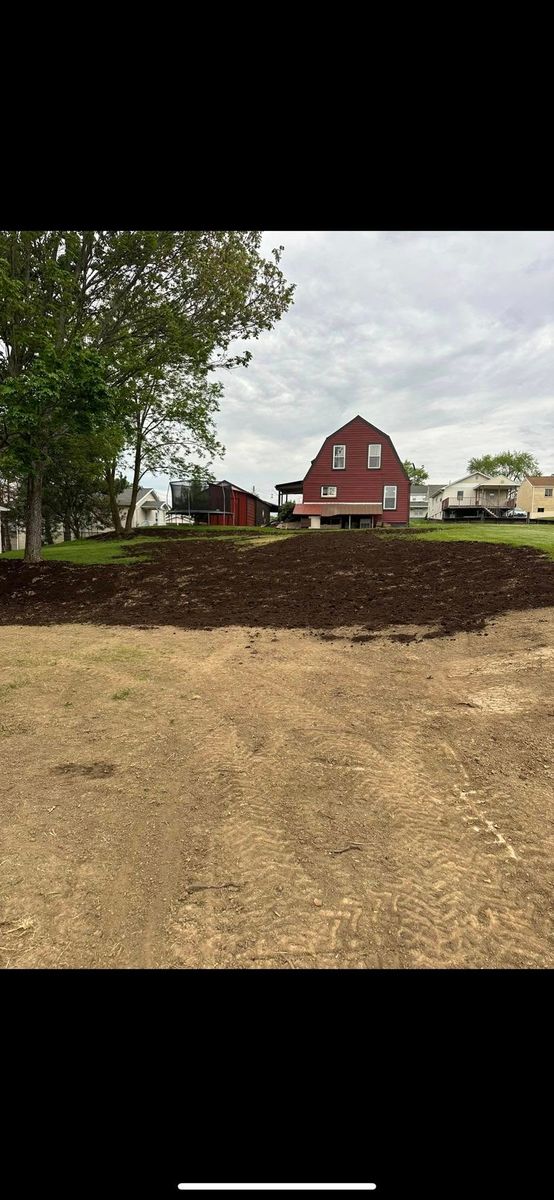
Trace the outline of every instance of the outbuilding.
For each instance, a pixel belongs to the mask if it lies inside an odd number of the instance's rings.
[[[189,482],[174,482],[170,484],[172,495],[172,503],[171,514],[188,515],[197,523],[212,525],[248,526],[262,526],[268,524],[271,512],[277,511],[277,507],[269,501],[262,500],[256,493],[248,491],[226,480],[199,485]]]

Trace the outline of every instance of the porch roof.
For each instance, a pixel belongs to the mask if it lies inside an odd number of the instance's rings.
[[[287,494],[303,494],[303,480],[294,481],[285,483],[279,483],[275,484],[275,490]]]
[[[304,515],[308,516],[315,515],[330,517],[344,515],[370,515],[381,514],[383,510],[381,502],[336,503],[319,503],[299,503],[294,506],[293,515]]]

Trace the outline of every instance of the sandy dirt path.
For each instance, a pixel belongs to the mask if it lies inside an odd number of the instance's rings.
[[[545,967],[554,965],[551,906],[554,769],[554,608],[504,615],[486,632],[403,644],[381,637],[358,643],[346,629],[329,641],[299,631],[235,628],[206,631],[121,629],[89,625],[0,628],[1,873],[0,964],[5,967],[151,967],[328,968]]]

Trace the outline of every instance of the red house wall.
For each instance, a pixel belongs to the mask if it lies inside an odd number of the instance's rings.
[[[227,489],[224,496],[220,485],[209,484],[209,504],[215,508],[223,507],[224,500],[228,511],[219,513],[211,512],[208,517],[208,523],[212,525],[229,525],[252,526],[256,524],[256,499],[237,488]]]
[[[245,493],[235,490],[233,491],[234,513],[234,524],[240,526],[246,526],[248,523],[248,514],[247,497]]]
[[[383,520],[388,524],[408,524],[409,517],[410,484],[390,438],[358,415],[326,439],[304,479],[303,503],[316,502],[325,503],[326,498],[321,496],[321,485],[337,486],[337,496],[328,503],[350,503],[358,501],[383,503],[383,490],[385,485],[397,485],[397,506],[395,510],[383,510]],[[368,446],[375,443],[381,443],[381,466],[379,470],[368,469]],[[333,469],[333,447],[337,444],[344,444],[346,448],[346,469]]]

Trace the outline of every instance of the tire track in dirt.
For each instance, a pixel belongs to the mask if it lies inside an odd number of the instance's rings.
[[[302,736],[291,738],[298,715],[287,680],[272,678],[270,689],[260,688],[257,701],[265,737],[260,739],[253,730],[248,710],[241,711],[232,697],[219,690],[215,709],[223,719],[217,739],[222,804],[227,812],[214,837],[212,878],[239,882],[240,891],[207,891],[186,904],[181,915],[181,930],[196,925],[195,942],[207,948],[207,961],[215,964],[233,959],[235,965],[281,961],[288,965],[313,965],[325,959],[326,965],[380,965],[379,943],[373,914],[391,903],[392,895],[386,884],[379,890],[360,889],[359,870],[340,855],[332,855],[321,839],[344,840],[344,827],[334,835],[317,814],[311,820],[309,810],[302,806],[300,819],[295,815],[294,792],[304,795],[315,766],[320,766],[320,777],[313,785],[320,803],[323,790],[332,806],[340,803],[343,822],[353,793],[367,767],[353,763],[357,741],[355,734],[347,735],[339,747],[336,728],[326,709],[310,700],[301,689]],[[333,736],[333,756],[350,773],[341,786],[342,801],[337,798],[333,766],[321,758],[321,734],[327,725]],[[202,768],[207,772],[213,760],[213,745]],[[368,913],[363,937],[359,926],[365,908]],[[368,746],[363,760],[376,758],[372,747]],[[287,712],[286,726],[276,719]],[[225,730],[225,748],[222,752],[221,732]]]
[[[35,652],[57,656],[56,677],[28,681],[10,697],[3,819],[6,924],[0,943],[8,966],[314,968],[544,967],[553,965],[551,909],[554,748],[550,734],[554,664],[554,610],[537,632],[532,614],[512,614],[482,638],[473,634],[403,645],[383,638],[352,644],[354,630],[324,641],[299,632],[244,629],[193,632],[177,630],[126,631],[130,649],[149,651],[148,677],[136,682],[138,702],[114,706],[110,695],[135,669],[116,671],[109,657],[119,635],[94,628],[34,630]],[[99,761],[114,768],[113,777],[88,777],[90,764]],[[524,704],[519,709],[509,688],[520,679]],[[5,669],[12,643],[7,637],[3,664],[8,688],[14,675]],[[59,773],[63,765],[77,764],[84,774]],[[75,673],[80,654],[92,669]],[[39,737],[42,749],[39,762],[30,753]],[[480,707],[487,694],[496,703]]]

